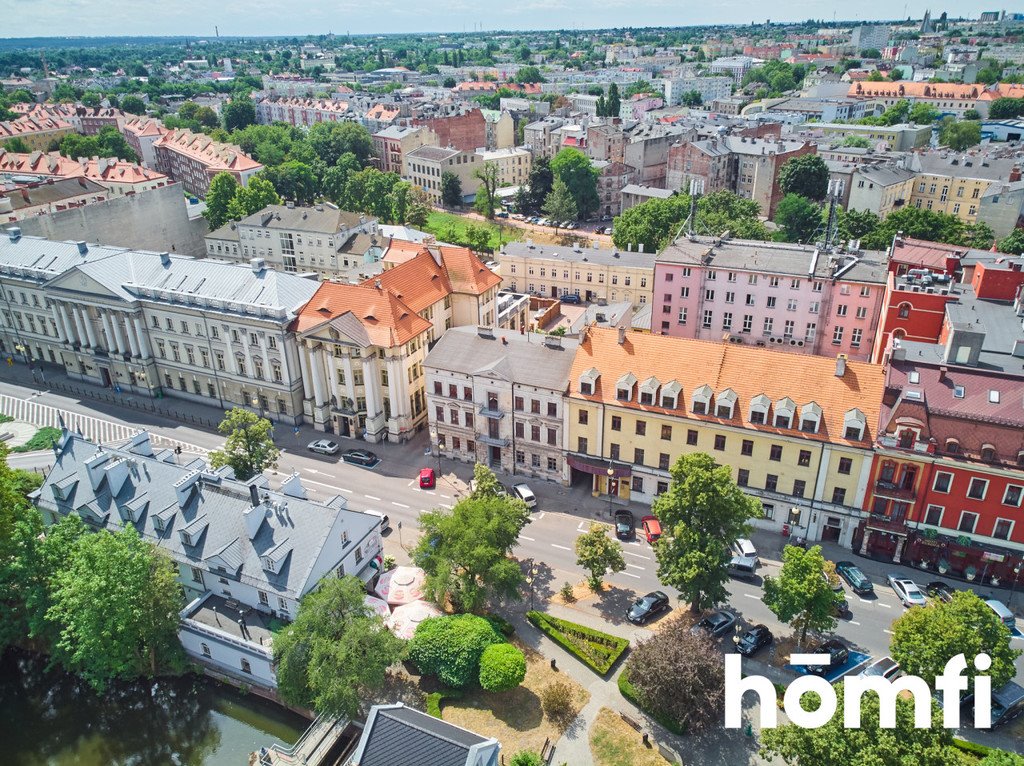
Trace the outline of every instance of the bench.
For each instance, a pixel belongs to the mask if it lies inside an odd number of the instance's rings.
[[[638,722],[626,714],[620,712],[620,716],[624,722],[638,732],[642,732],[642,725]]]

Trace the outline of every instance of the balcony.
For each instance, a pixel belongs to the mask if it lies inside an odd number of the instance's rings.
[[[510,440],[506,438],[496,437],[485,435],[477,435],[477,441],[490,446],[494,446],[502,448],[506,447],[510,444]]]
[[[916,494],[914,490],[901,487],[895,483],[882,480],[876,480],[874,488],[874,494],[896,499],[913,501],[916,500]]]
[[[910,530],[904,518],[895,518],[888,516],[877,514],[870,514],[865,522],[866,528],[873,530],[880,531],[902,535],[907,535]]]
[[[928,453],[929,442],[919,441],[915,441],[912,446],[906,447],[900,444],[900,440],[896,437],[892,436],[879,436],[878,441],[879,445],[886,448],[895,449],[902,449],[919,453]]]
[[[482,405],[479,410],[479,414],[483,417],[494,419],[499,419],[503,418],[505,413],[501,410],[496,408],[491,408],[486,405]]]

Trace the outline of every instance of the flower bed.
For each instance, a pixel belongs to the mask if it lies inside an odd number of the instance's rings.
[[[531,611],[526,614],[529,621],[551,639],[575,656],[600,675],[605,675],[630,645],[628,640],[598,631],[579,624],[553,617],[537,611]]]

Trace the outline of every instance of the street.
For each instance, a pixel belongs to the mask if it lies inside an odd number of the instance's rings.
[[[391,529],[385,536],[385,551],[410,550],[417,540],[419,514],[435,507],[451,508],[466,491],[473,466],[441,458],[436,489],[420,490],[417,478],[420,467],[439,467],[438,458],[425,454],[426,434],[406,444],[370,445],[326,434],[345,448],[370,448],[383,459],[373,470],[343,463],[338,456],[324,456],[307,451],[306,444],[324,435],[307,428],[277,426],[275,436],[282,453],[276,470],[267,472],[274,487],[297,471],[311,498],[324,501],[340,493],[353,511],[376,511],[390,516]],[[580,582],[585,572],[575,564],[574,541],[595,520],[609,521],[608,500],[591,497],[589,491],[527,479],[539,502],[514,554],[534,568],[532,599],[539,605],[557,593],[563,584]],[[0,379],[3,412],[13,408],[24,413],[46,413],[48,406],[83,417],[84,428],[117,438],[129,432],[124,429],[145,428],[182,447],[186,453],[202,454],[223,444],[222,436],[206,428],[181,424],[155,413],[142,413],[49,391],[33,391]],[[929,578],[906,567],[887,566],[855,556],[852,551],[825,544],[825,555],[832,560],[853,560],[874,581],[875,597],[861,598],[844,588],[852,614],[839,622],[836,634],[853,648],[875,658],[887,655],[892,623],[904,610],[884,578],[887,571],[897,571],[924,586]],[[598,598],[595,607],[612,632],[634,639],[651,635],[649,628],[634,626],[624,618],[631,601],[650,590],[663,590],[672,597],[673,608],[685,609],[674,590],[660,585],[654,553],[641,535],[623,545],[627,568],[605,579],[615,587]],[[792,633],[762,603],[761,577],[778,574],[785,537],[755,532],[752,538],[762,561],[756,582],[730,581],[730,603],[722,606],[736,612],[744,627],[764,623],[777,638]],[[13,454],[8,461],[14,467],[43,470],[53,464],[52,452]],[[972,740],[1024,751],[1024,743],[1006,736],[1010,727],[1003,731],[971,733]],[[524,480],[499,474],[505,485]],[[1017,683],[1024,683],[1024,672],[1018,662]],[[722,642],[726,651],[733,651],[728,636]],[[1006,602],[1006,590],[991,594]],[[639,526],[640,506],[631,507]],[[212,408],[203,408],[203,417],[211,417]],[[1015,638],[1014,645],[1024,649],[1024,641]],[[964,583],[950,583],[961,589]]]

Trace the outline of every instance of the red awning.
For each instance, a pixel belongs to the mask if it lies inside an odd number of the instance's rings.
[[[606,476],[609,468],[613,469],[613,477],[618,478],[629,478],[631,475],[631,466],[624,464],[617,464],[610,461],[573,455],[567,455],[567,461],[572,468],[589,474]]]

